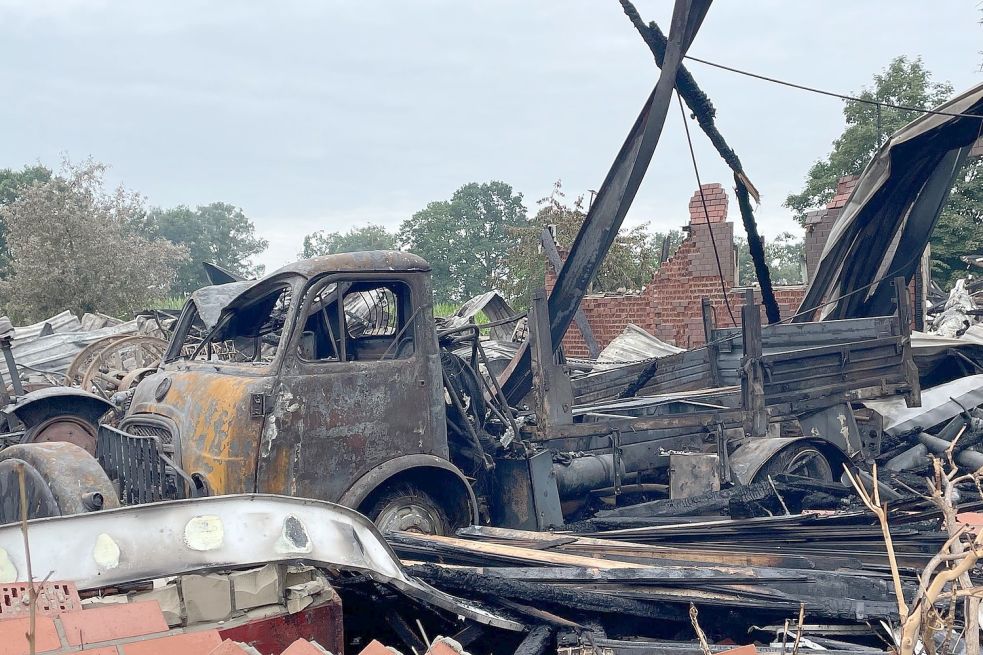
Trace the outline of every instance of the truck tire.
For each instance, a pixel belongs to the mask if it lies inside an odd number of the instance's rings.
[[[0,452],[0,525],[21,520],[19,471],[23,466],[28,519],[76,514],[101,509],[119,507],[119,502],[113,486],[96,459],[79,446],[66,442],[51,442],[14,445]]]
[[[785,474],[807,477],[827,482],[833,482],[832,466],[829,461],[817,447],[808,443],[798,443],[787,447],[775,454],[760,470],[755,476],[755,482],[767,481],[768,477]]]
[[[452,533],[446,511],[425,492],[411,485],[401,485],[381,493],[371,506],[366,514],[376,525],[383,534],[394,531],[407,531],[433,535],[447,535]]]

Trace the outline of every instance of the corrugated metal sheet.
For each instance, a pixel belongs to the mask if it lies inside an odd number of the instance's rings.
[[[634,324],[628,324],[622,333],[604,348],[599,355],[594,370],[605,370],[618,367],[628,363],[666,356],[685,350],[662,341]]]
[[[111,335],[137,333],[147,321],[144,317],[123,323],[101,315],[86,315],[86,324],[93,325],[116,321],[116,324],[93,330],[82,330],[83,323],[68,310],[39,323],[15,328],[15,337],[12,342],[12,351],[22,379],[26,382],[49,382],[64,375],[76,355],[90,343]],[[39,336],[45,324],[50,324],[54,332],[43,337]]]
[[[81,327],[81,321],[69,310],[60,313],[43,321],[29,325],[14,328],[15,332],[11,343],[15,345],[19,342],[24,342],[32,340],[38,337],[45,325],[50,325],[53,332],[58,333],[78,331]]]

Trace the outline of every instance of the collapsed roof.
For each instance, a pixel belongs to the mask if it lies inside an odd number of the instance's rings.
[[[795,318],[798,323],[812,320],[819,309],[819,320],[867,317],[891,313],[893,305],[892,279],[900,276],[910,283],[948,196],[955,176],[981,132],[983,108],[983,87],[981,83],[907,125],[885,142],[863,171],[851,196],[832,229],[811,284]]]

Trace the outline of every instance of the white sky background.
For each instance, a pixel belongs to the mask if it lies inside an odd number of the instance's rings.
[[[659,73],[653,59],[616,0],[452,0],[315,2],[71,0],[0,0],[0,168],[39,162],[56,167],[63,153],[76,160],[90,156],[112,166],[110,176],[163,207],[225,201],[241,206],[271,247],[257,259],[272,269],[297,257],[305,234],[319,229],[342,230],[371,221],[393,228],[431,201],[448,198],[462,183],[500,179],[524,194],[530,212],[559,177],[569,199],[598,187]],[[983,30],[978,0],[717,0],[691,50],[695,56],[821,88],[851,93],[859,90],[896,55],[923,56],[927,69],[959,90],[983,82]],[[718,124],[762,194],[758,225],[766,238],[797,227],[781,204],[787,193],[799,191],[809,166],[826,153],[843,128],[842,102],[689,63],[690,70],[717,107]],[[696,186],[678,110],[674,102],[656,155],[625,223],[651,222],[653,229],[677,228],[687,221],[687,203]],[[702,181],[730,184],[727,169],[693,123]],[[641,15],[668,30],[671,0],[636,0]],[[734,198],[729,214],[739,222]]]

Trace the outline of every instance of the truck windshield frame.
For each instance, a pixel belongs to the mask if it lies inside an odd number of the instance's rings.
[[[214,366],[229,366],[247,370],[265,370],[277,364],[282,358],[282,353],[290,338],[290,327],[297,309],[297,285],[287,281],[275,281],[252,289],[223,309],[219,318],[211,328],[207,328],[194,301],[189,301],[181,317],[165,362],[199,363]]]

